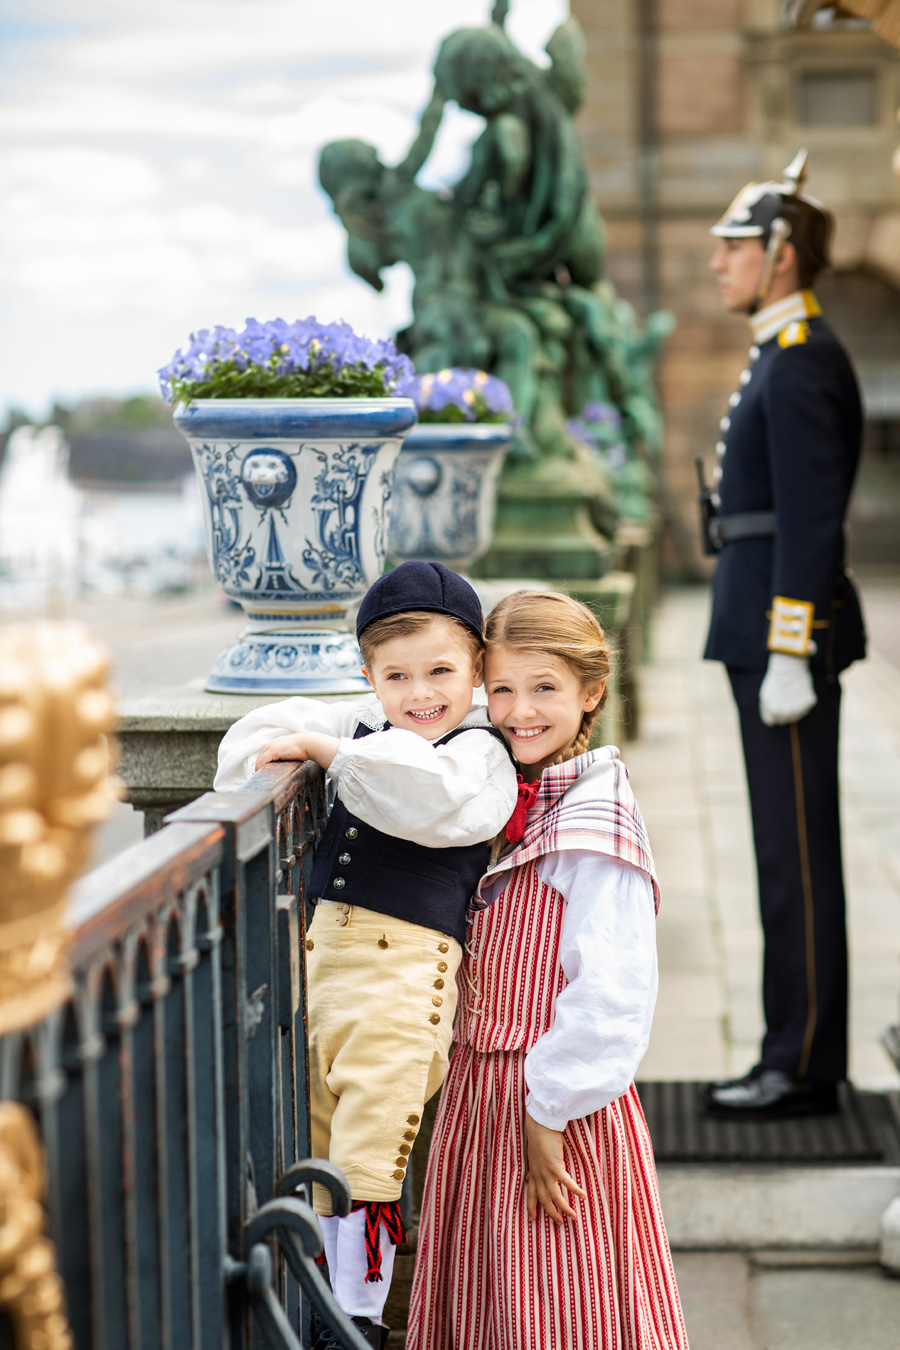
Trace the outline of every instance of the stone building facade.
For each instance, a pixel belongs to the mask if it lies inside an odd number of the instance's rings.
[[[900,102],[900,52],[862,22],[823,11],[808,30],[796,31],[783,16],[781,0],[572,0],[571,9],[586,31],[590,90],[579,124],[594,193],[608,228],[610,277],[641,312],[660,305],[673,311],[679,323],[662,357],[660,380],[667,430],[664,464],[686,521],[694,535],[695,455],[703,453],[711,470],[718,420],[747,354],[747,327],[740,317],[723,312],[708,262],[713,250],[708,229],[744,182],[779,177],[800,146],[809,147],[809,189],[835,212],[834,269],[817,288],[824,307],[852,351],[865,393],[870,454],[900,459],[900,182],[890,167],[898,137],[896,111]]]

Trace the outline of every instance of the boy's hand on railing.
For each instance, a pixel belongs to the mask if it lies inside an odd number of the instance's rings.
[[[538,1204],[542,1207],[554,1223],[561,1225],[566,1218],[577,1218],[576,1213],[565,1197],[566,1190],[584,1199],[587,1194],[565,1170],[562,1133],[541,1125],[526,1113],[527,1162],[528,1166],[526,1199],[529,1217],[536,1220]]]
[[[337,737],[315,733],[296,733],[276,738],[263,746],[258,755],[255,767],[257,771],[264,767],[267,763],[278,761],[300,761],[313,760],[325,769],[329,768],[338,750],[340,742]]]

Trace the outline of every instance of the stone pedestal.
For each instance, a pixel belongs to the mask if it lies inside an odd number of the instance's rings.
[[[160,828],[166,815],[211,790],[216,770],[218,746],[224,734],[236,720],[255,708],[276,701],[272,696],[221,695],[204,692],[201,680],[182,687],[160,691],[158,695],[125,701],[119,708],[120,720],[118,735],[120,750],[119,772],[128,787],[128,801],[144,814],[146,835]],[[334,701],[335,696],[328,696],[322,701]]]

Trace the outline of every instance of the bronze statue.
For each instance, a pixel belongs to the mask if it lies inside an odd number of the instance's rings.
[[[348,233],[349,266],[376,289],[382,289],[381,270],[402,259],[414,271],[413,322],[397,339],[421,372],[455,365],[484,368],[509,383],[521,427],[504,483],[538,477],[552,485],[567,461],[602,533],[611,534],[615,523],[613,475],[601,455],[576,441],[568,424],[588,403],[605,402],[621,413],[623,438],[633,457],[656,456],[660,443],[659,415],[652,377],[653,357],[672,324],[668,315],[654,315],[642,331],[633,310],[603,277],[605,246],[603,224],[589,194],[583,157],[572,119],[583,102],[586,85],[584,40],[576,20],[568,19],[548,40],[549,68],[539,68],[519,51],[503,29],[507,5],[499,0],[490,25],[452,32],[442,41],[435,64],[433,93],[408,156],[397,167],[384,166],[373,147],[357,140],[330,143],[321,154],[319,177]],[[414,179],[430,154],[446,103],[453,102],[484,119],[484,130],[472,148],[470,168],[449,193],[421,189]],[[540,473],[539,462],[552,460],[554,473]]]

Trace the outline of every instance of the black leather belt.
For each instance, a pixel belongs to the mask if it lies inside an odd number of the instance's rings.
[[[710,522],[710,534],[714,542],[720,547],[725,544],[739,540],[774,536],[776,528],[776,518],[774,512],[758,511],[716,515]]]

